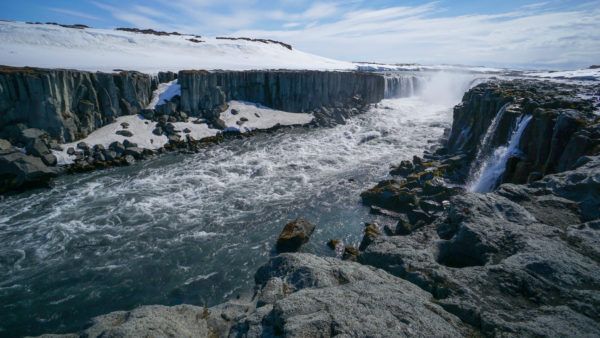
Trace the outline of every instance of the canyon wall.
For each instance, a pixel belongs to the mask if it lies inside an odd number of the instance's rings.
[[[0,72],[0,130],[15,127],[18,123],[30,128],[37,128],[48,132],[51,137],[63,142],[70,142],[84,137],[94,130],[112,121],[118,116],[138,113],[150,102],[152,91],[152,80],[151,76],[136,72],[104,73],[94,73],[72,70],[1,67]],[[4,130],[5,135],[11,130]]]
[[[193,115],[201,115],[209,118],[214,117],[222,110],[228,100],[238,100],[259,103],[275,109],[292,112],[305,113],[324,108],[349,108],[378,102],[384,99],[385,81],[382,76],[370,73],[350,72],[294,71],[219,71],[215,72],[199,71],[181,71],[178,75],[178,79],[181,86],[181,100],[182,110]]]

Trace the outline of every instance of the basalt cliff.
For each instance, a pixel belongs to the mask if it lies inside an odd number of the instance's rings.
[[[0,193],[48,185],[51,178],[65,171],[85,171],[119,165],[126,165],[169,149],[183,149],[196,152],[202,142],[220,141],[225,133],[198,141],[173,126],[172,122],[188,122],[192,116],[195,122],[217,130],[227,129],[218,114],[226,110],[230,100],[246,101],[293,113],[310,113],[314,118],[314,126],[330,126],[341,123],[347,118],[365,111],[372,104],[379,102],[384,96],[385,78],[379,74],[353,72],[301,71],[198,71],[162,72],[155,76],[129,71],[121,71],[114,73],[94,73],[76,70],[0,67]],[[53,151],[63,151],[60,143],[70,143],[81,140],[97,129],[115,122],[118,117],[138,114],[148,122],[155,124],[154,135],[168,137],[168,143],[162,148],[145,149],[133,142],[114,142],[111,146],[81,143],[67,150],[68,155],[74,158],[73,164],[66,168],[56,168],[58,161]],[[150,107],[153,94],[160,84],[178,80],[180,92],[166,102]],[[119,135],[133,136],[125,124]]]

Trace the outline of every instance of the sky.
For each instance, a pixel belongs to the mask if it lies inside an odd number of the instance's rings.
[[[560,69],[579,68],[600,63],[600,0],[582,1],[567,0],[529,1],[504,0],[486,1],[450,0],[428,1],[356,0],[337,1],[317,0],[139,0],[130,1],[108,0],[22,0],[16,1],[0,0],[0,19],[12,20],[69,23],[80,23],[99,28],[131,27],[148,28],[209,36],[241,36],[271,38],[290,43],[300,50],[341,60],[390,63],[457,64],[503,67]]]

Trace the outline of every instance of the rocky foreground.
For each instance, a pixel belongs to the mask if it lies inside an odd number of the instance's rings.
[[[65,337],[89,337],[170,336],[174,337],[221,336],[243,337],[272,336],[308,337],[319,336],[565,336],[594,337],[600,334],[600,121],[593,104],[580,98],[578,88],[528,81],[495,82],[478,86],[465,95],[463,103],[456,107],[454,124],[447,143],[435,152],[393,168],[394,179],[382,182],[362,195],[364,203],[371,206],[373,212],[395,221],[396,225],[382,228],[374,224],[367,225],[360,249],[346,248],[345,260],[296,252],[276,255],[255,274],[256,292],[252,299],[232,301],[210,308],[182,305],[173,307],[147,306],[97,317],[88,329]],[[533,115],[533,119],[519,143],[520,152],[509,161],[493,192],[482,194],[468,192],[463,187],[480,152],[478,148],[495,116],[507,102],[512,105],[492,137],[491,148],[505,143],[515,120],[523,115]],[[313,228],[302,222],[286,226],[280,240],[295,240],[294,247],[304,242]]]

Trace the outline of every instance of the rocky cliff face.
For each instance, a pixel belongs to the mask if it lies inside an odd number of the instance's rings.
[[[52,138],[65,142],[70,142],[84,137],[94,130],[112,121],[118,116],[138,113],[149,103],[152,92],[152,80],[150,76],[136,72],[104,73],[94,73],[72,70],[1,67],[0,72],[0,130],[9,138],[13,128],[20,124],[48,132]]]
[[[507,163],[504,175],[498,182],[523,183],[572,168],[580,157],[600,152],[600,120],[593,112],[595,108],[591,102],[578,96],[584,91],[592,88],[583,88],[579,86],[536,81],[517,80],[513,81],[495,81],[479,85],[465,94],[463,102],[455,108],[453,124],[447,144],[447,152],[467,155],[469,164],[476,159],[477,154],[484,155],[499,147],[507,144],[519,118],[524,115],[531,115],[532,119],[524,131],[519,143],[520,155],[511,157]],[[466,169],[460,179],[465,180],[470,172]]]
[[[272,108],[292,112],[313,112],[320,109],[351,108],[378,102],[383,99],[385,88],[385,82],[382,76],[374,74],[355,72],[288,71],[253,71],[231,72],[181,71],[178,75],[178,79],[181,86],[181,102],[182,110],[193,115],[200,115],[210,118],[214,117],[223,110],[228,100],[238,100],[259,103]]]

